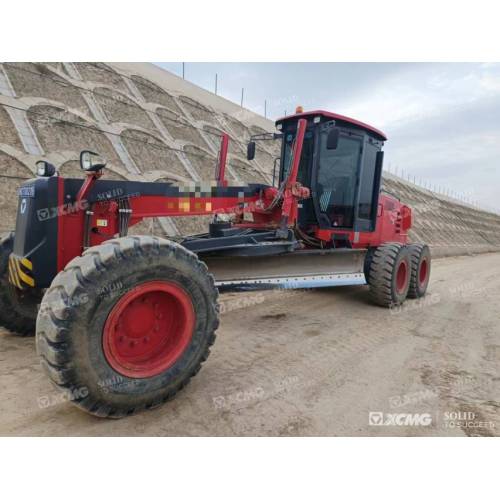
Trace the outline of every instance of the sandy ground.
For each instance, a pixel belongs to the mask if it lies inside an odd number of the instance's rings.
[[[0,435],[145,435],[152,436],[189,435],[344,435],[348,436],[415,435],[427,436],[500,435],[500,253],[476,256],[435,260],[428,297],[420,301],[408,301],[403,309],[391,311],[373,306],[368,302],[367,287],[349,287],[308,291],[242,293],[223,296],[222,322],[212,354],[201,371],[175,400],[160,408],[118,421],[98,419],[82,412],[61,398],[45,377],[38,363],[32,338],[17,338],[0,329]],[[391,421],[393,414],[406,414]]]

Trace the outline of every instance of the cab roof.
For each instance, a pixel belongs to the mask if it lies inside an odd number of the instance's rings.
[[[333,120],[338,121],[340,125],[345,124],[359,128],[371,133],[379,140],[386,141],[387,137],[383,132],[365,123],[346,116],[322,110],[316,110],[312,111],[309,111],[286,116],[281,118],[276,121],[276,125],[287,121],[291,121],[302,118],[308,119],[317,116],[323,117],[329,120]]]

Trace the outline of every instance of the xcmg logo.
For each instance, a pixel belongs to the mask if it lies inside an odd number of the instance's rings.
[[[393,413],[373,412],[369,412],[369,425],[388,426],[428,426],[432,424],[432,416],[428,413]]]

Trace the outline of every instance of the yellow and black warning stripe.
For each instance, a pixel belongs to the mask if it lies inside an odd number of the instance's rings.
[[[33,267],[32,262],[28,259],[23,257],[23,258],[18,257],[13,254],[9,255],[9,281],[15,286],[20,289],[24,289],[27,285],[30,287],[35,287],[35,281],[32,275]]]

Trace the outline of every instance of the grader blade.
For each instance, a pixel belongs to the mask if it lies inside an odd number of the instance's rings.
[[[363,270],[366,250],[337,249],[319,251],[311,250],[300,251],[272,256],[244,257],[233,257],[229,258],[221,256],[211,257],[205,256],[201,257],[207,265],[210,273],[214,276],[217,287],[222,289],[233,288],[255,289],[264,288],[304,288],[327,287],[346,285],[361,285],[366,284],[365,276]]]

